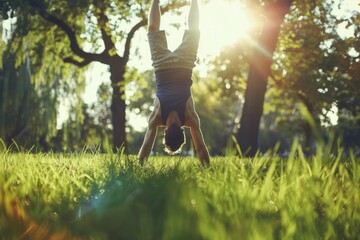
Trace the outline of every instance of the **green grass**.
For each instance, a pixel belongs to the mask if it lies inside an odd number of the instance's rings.
[[[253,159],[231,157],[213,158],[211,167],[203,169],[196,158],[166,157],[152,157],[144,167],[139,167],[135,157],[112,154],[56,154],[0,153],[0,239],[114,239],[357,239],[360,235],[360,162],[352,155],[345,157],[341,152],[336,155],[326,153],[305,159],[300,147],[294,143],[289,159],[283,159],[271,155],[259,156]]]

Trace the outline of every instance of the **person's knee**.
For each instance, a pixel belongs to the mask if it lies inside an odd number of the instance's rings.
[[[148,28],[148,32],[154,32],[159,31],[159,26],[154,24],[149,24]]]

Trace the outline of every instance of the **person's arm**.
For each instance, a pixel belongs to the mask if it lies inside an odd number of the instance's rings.
[[[196,122],[191,126],[191,134],[195,147],[195,149],[197,153],[197,155],[202,165],[206,165],[206,166],[210,164],[210,158],[209,153],[204,141],[202,132],[200,128],[200,122],[199,118],[195,112],[196,116],[195,118],[194,116]]]
[[[192,0],[190,7],[189,15],[188,18],[188,22],[189,30],[198,30],[199,28],[199,8],[197,0]]]
[[[161,19],[161,15],[159,5],[159,0],[153,0],[152,3],[150,10],[148,24],[148,32],[154,32],[159,31]]]
[[[155,112],[157,111],[155,109],[151,114],[149,118],[148,124],[148,128],[145,134],[144,141],[142,145],[138,154],[139,161],[142,166],[144,162],[146,160],[147,160],[153,147],[154,141],[157,133],[157,129],[158,123],[157,125],[158,120]]]
[[[196,113],[192,98],[190,98],[187,103],[186,106],[186,113],[188,118],[187,125],[190,129],[191,134],[194,144],[197,155],[202,165],[206,166],[210,164],[210,156],[207,148],[205,144],[203,136],[200,125],[200,120],[198,114]]]

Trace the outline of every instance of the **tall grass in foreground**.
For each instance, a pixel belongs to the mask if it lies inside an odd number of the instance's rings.
[[[260,156],[253,159],[231,157],[213,158],[211,167],[203,169],[195,158],[168,157],[152,157],[144,167],[139,166],[135,157],[111,154],[54,154],[0,153],[0,239],[191,239],[357,239],[360,235],[360,162],[352,154],[346,158],[340,153],[333,155],[329,153],[308,158],[304,157],[300,147],[295,143],[288,159],[283,159],[276,156]]]

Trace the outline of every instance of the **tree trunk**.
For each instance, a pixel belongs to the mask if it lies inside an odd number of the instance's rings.
[[[118,151],[121,147],[126,149],[127,145],[126,138],[126,132],[125,128],[126,124],[126,116],[125,89],[125,82],[124,78],[125,68],[125,64],[118,64],[122,61],[117,60],[110,64],[110,68],[112,87],[113,92],[112,94],[111,111],[112,115],[113,135],[113,150]]]
[[[242,115],[240,123],[240,127],[236,135],[241,150],[245,156],[253,157],[256,153],[258,149],[258,137],[260,121],[263,111],[264,96],[265,96],[267,84],[267,80],[270,74],[272,61],[272,56],[275,49],[280,30],[280,28],[286,14],[289,10],[293,0],[280,0],[275,3],[273,3],[266,7],[266,13],[268,21],[264,25],[262,33],[257,44],[254,48],[253,56],[251,60],[247,86],[245,93],[245,102],[243,108]]]

